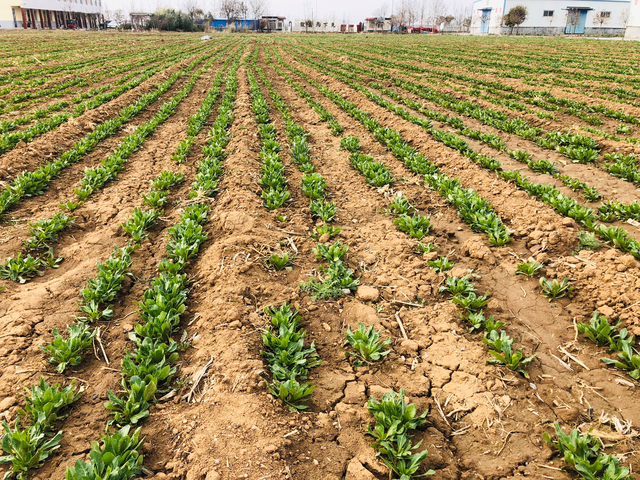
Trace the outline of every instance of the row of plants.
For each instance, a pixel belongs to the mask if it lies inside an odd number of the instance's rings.
[[[153,280],[151,288],[146,290],[139,305],[142,323],[137,324],[129,336],[135,345],[133,352],[126,352],[122,363],[123,385],[124,391],[121,395],[108,391],[109,400],[104,407],[113,414],[113,419],[108,423],[122,426],[121,431],[127,431],[147,417],[156,393],[166,393],[177,368],[171,365],[178,359],[178,352],[189,344],[178,344],[172,337],[179,327],[180,317],[184,312],[188,293],[186,274],[181,273],[187,265],[188,260],[196,256],[201,245],[208,238],[202,227],[207,220],[209,205],[205,203],[195,203],[186,207],[177,224],[168,230],[167,256],[158,265],[159,275]],[[238,65],[237,59],[227,76],[227,87],[212,130],[212,136],[217,135],[215,146],[220,148],[219,153],[207,150],[214,145],[209,141],[203,149],[204,159],[198,167],[198,173],[207,173],[211,179],[219,177],[223,173],[219,163],[225,156],[224,148],[228,140],[229,130],[233,117],[232,111],[237,89],[236,73]],[[124,469],[117,479],[129,480],[141,472],[142,458],[140,454],[141,443],[138,439],[139,427],[135,433],[135,438],[125,442],[121,449]],[[83,479],[80,475],[86,469],[98,467],[92,463],[78,464],[67,470],[67,480]]]
[[[187,134],[186,138],[180,141],[172,159],[178,163],[183,163],[187,157],[200,132],[204,127],[219,97],[221,84],[225,82],[223,74],[226,71],[231,60],[235,58],[238,65],[239,57],[242,53],[242,50],[228,56],[221,69],[214,79],[212,87],[208,90],[207,94],[200,107],[189,119],[187,125]]]
[[[271,83],[256,62],[259,49],[255,49],[252,62],[262,81],[268,89],[273,102],[280,113],[285,123],[285,130],[289,139],[291,160],[296,164],[303,174],[301,185],[302,192],[310,201],[309,207],[313,217],[322,221],[322,225],[316,224],[316,233],[311,236],[318,240],[327,233],[330,240],[340,233],[343,227],[328,225],[335,220],[337,212],[335,202],[327,200],[326,181],[315,169],[312,160],[311,151],[306,139],[309,134],[300,126],[296,123],[285,101],[275,91]],[[337,298],[348,292],[355,291],[359,283],[359,279],[353,277],[353,273],[344,260],[349,247],[338,241],[333,245],[319,243],[312,251],[318,260],[324,260],[328,262],[328,267],[319,267],[318,275],[311,278],[300,285],[301,291],[309,293],[314,301],[329,298]],[[327,126],[335,131],[337,125],[342,132],[342,128],[335,120]],[[284,259],[273,259],[271,263],[282,263]]]
[[[400,133],[393,129],[384,127],[367,112],[360,109],[352,102],[347,101],[340,95],[312,79],[301,71],[284,62],[282,58],[278,53],[278,59],[281,64],[304,79],[316,88],[352,117],[361,122],[366,128],[372,132],[377,141],[386,147],[414,173],[425,177],[430,186],[441,193],[447,201],[456,207],[461,218],[470,225],[473,230],[487,234],[492,245],[501,246],[509,242],[510,238],[508,230],[486,200],[473,190],[462,188],[457,179],[450,178],[443,174],[439,173],[439,168],[406,142]],[[451,135],[441,131],[441,135]]]
[[[68,366],[75,366],[81,363],[81,352],[92,345],[94,339],[98,332],[89,325],[101,319],[110,319],[113,315],[111,303],[117,296],[132,264],[131,255],[147,237],[150,229],[154,227],[158,219],[164,212],[158,208],[143,209],[135,207],[130,217],[121,225],[124,231],[128,233],[133,241],[122,248],[115,246],[108,260],[103,263],[97,261],[97,274],[95,278],[88,279],[85,287],[80,291],[81,297],[79,308],[82,316],[76,317],[74,323],[67,327],[67,335],[66,339],[56,328],[52,332],[54,339],[50,344],[40,347],[50,355],[50,363],[56,364],[58,373],[63,373]],[[151,183],[152,191],[162,192],[162,196],[167,197],[169,188],[184,181],[183,174],[164,171]]]
[[[186,67],[176,72],[158,86],[155,91],[140,96],[138,100],[122,109],[117,117],[108,120],[99,125],[90,133],[74,144],[72,148],[66,151],[54,160],[48,161],[32,172],[23,172],[12,181],[0,195],[0,215],[6,213],[8,209],[16,205],[23,199],[43,194],[50,182],[66,168],[81,160],[84,156],[94,150],[101,141],[113,135],[132,119],[165,93],[185,74],[193,70],[201,63],[207,59],[206,55],[195,60]]]
[[[555,186],[530,182],[519,171],[503,171],[499,161],[485,155],[475,152],[462,140],[449,133],[432,129],[436,134],[434,138],[441,141],[450,147],[458,150],[483,167],[496,172],[504,179],[510,181],[515,181],[517,187],[526,191],[552,207],[561,214],[568,216],[595,233],[613,246],[640,259],[640,243],[630,238],[626,232],[621,228],[596,224],[598,218],[591,209],[580,205],[577,201],[560,193]],[[393,105],[361,86],[356,84],[355,88],[362,92],[375,102],[385,106],[402,117],[413,122],[414,118],[401,108]],[[618,208],[622,215],[632,215],[637,209],[635,203],[627,206],[622,206]],[[603,218],[611,220],[605,207]],[[434,175],[426,175],[426,179],[430,184]],[[422,119],[416,119],[415,123],[421,124]]]
[[[261,169],[261,178],[259,182],[262,189],[262,198],[267,209],[274,210],[283,206],[290,199],[290,193],[287,186],[288,182],[285,176],[285,167],[278,153],[283,149],[277,139],[277,132],[275,127],[271,122],[268,105],[261,91],[258,83],[251,69],[247,68],[247,75],[252,101],[252,107],[258,127],[261,144],[260,157],[262,162]]]
[[[149,406],[156,392],[162,392],[169,384],[176,370],[171,364],[177,360],[178,351],[185,346],[174,341],[170,336],[177,330],[188,292],[186,275],[182,272],[190,258],[194,257],[207,237],[202,228],[207,218],[208,204],[198,203],[186,206],[178,224],[169,229],[169,240],[167,244],[167,255],[158,266],[160,273],[145,292],[139,306],[143,323],[137,325],[130,336],[136,345],[132,353],[126,352],[122,365],[124,393],[120,396],[108,391],[109,400],[104,406],[114,414],[110,423],[122,426],[112,434],[108,425],[105,435],[101,436],[101,444],[93,441],[88,461],[78,460],[73,467],[68,467],[65,476],[66,480],[94,480],[98,478],[113,478],[128,480],[142,473],[143,458],[141,452],[143,441],[140,437],[140,427],[133,432],[131,427],[149,415]],[[158,191],[183,180],[182,174],[164,173],[153,182],[152,187]],[[223,102],[219,110],[223,115],[217,127],[230,127],[233,103]],[[126,231],[140,232],[147,216],[133,216],[124,226]],[[76,354],[79,362],[80,348]],[[235,90],[231,90],[231,95],[235,96]],[[117,271],[115,277],[119,278]]]
[[[264,311],[270,321],[261,334],[262,341],[265,349],[260,352],[264,357],[272,374],[273,381],[267,384],[267,388],[272,395],[280,400],[293,412],[309,408],[303,403],[309,400],[316,387],[310,383],[306,382],[309,370],[321,364],[313,341],[309,346],[305,345],[306,332],[300,325],[302,319],[297,309],[293,309],[285,302],[279,307],[266,307]]]
[[[383,48],[373,56],[369,52],[365,52],[361,49],[353,48],[349,50],[339,49],[333,46],[333,51],[338,51],[349,58],[355,58],[367,63],[399,70],[404,73],[408,71],[448,80],[456,80],[461,82],[465,85],[470,85],[487,90],[492,89],[495,94],[503,97],[511,95],[520,100],[544,108],[550,106],[553,111],[558,107],[570,114],[581,112],[592,114],[596,113],[601,115],[628,123],[638,124],[640,121],[637,117],[627,114],[622,110],[618,111],[601,104],[592,104],[555,96],[547,90],[537,90],[531,89],[519,90],[512,86],[489,80],[485,80],[478,76],[473,77],[465,74],[457,74],[448,70],[440,70],[434,67],[440,63],[442,59],[431,58],[429,67],[419,66],[416,61],[424,62],[422,58],[418,60],[412,52],[397,49],[391,52],[387,48]],[[389,60],[389,58],[408,60],[402,62]],[[386,50],[388,55],[378,56],[382,54]],[[450,67],[450,62],[445,65]]]
[[[538,127],[533,127],[524,120],[520,118],[513,119],[503,113],[482,107],[472,102],[459,100],[455,96],[442,93],[435,89],[403,79],[392,78],[393,84],[420,97],[463,115],[468,116],[504,132],[517,135],[528,140],[535,140],[540,146],[558,151],[573,160],[582,163],[591,163],[597,159],[600,149],[598,143],[590,137],[571,133],[547,132]],[[488,137],[484,134],[466,129],[461,119],[451,120],[447,119],[447,123],[473,138],[484,141],[494,148],[503,149],[504,145],[496,138]],[[349,71],[356,71],[371,77],[383,77],[374,72],[352,65],[348,67],[339,61],[323,58],[324,63],[320,63],[310,60],[307,56],[308,61],[316,67],[326,70],[328,63]],[[358,75],[339,72],[329,67],[330,71],[342,76],[358,79]],[[439,112],[432,112],[438,120],[443,121]],[[420,111],[424,114],[427,108],[422,104]],[[386,95],[394,91],[385,89]],[[383,88],[380,84],[376,86]]]
[[[138,126],[133,133],[123,138],[119,146],[96,167],[85,169],[84,176],[80,181],[80,187],[74,191],[78,198],[82,201],[86,200],[94,191],[100,189],[108,182],[115,179],[118,173],[124,170],[128,158],[143,144],[147,137],[154,133],[158,127],[173,115],[177,107],[183,99],[187,97],[201,76],[218,60],[219,55],[210,59],[198,70],[192,74],[190,78],[179,92],[161,106],[153,118]],[[217,94],[218,86],[214,85],[210,90]],[[222,72],[219,77],[222,78]]]

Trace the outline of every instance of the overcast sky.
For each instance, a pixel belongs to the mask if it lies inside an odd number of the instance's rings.
[[[387,7],[387,15],[391,14],[392,3],[395,10],[399,7],[402,0],[264,0],[267,5],[268,14],[272,15],[285,16],[287,22],[311,16],[312,10],[314,18],[336,19],[353,24],[364,21],[364,18],[374,16],[374,12],[384,3]],[[120,8],[126,12],[131,11],[141,11],[153,12],[159,7],[166,7],[186,10],[185,5],[189,0],[103,0],[103,4],[111,11]],[[205,12],[212,11],[217,17],[219,14],[218,8],[222,0],[194,0]],[[451,11],[457,6],[471,6],[473,0],[436,0],[437,2],[446,5]],[[416,4],[420,4],[424,1],[427,6],[434,0],[413,0]]]

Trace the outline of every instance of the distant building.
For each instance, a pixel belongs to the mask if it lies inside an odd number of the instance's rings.
[[[287,17],[275,16],[262,16],[262,21],[261,23],[262,31],[269,32],[282,32],[286,30],[285,26],[284,21]]]
[[[504,25],[503,17],[512,8],[518,5],[526,6],[528,14],[526,20],[512,32],[515,33],[533,35],[586,35],[619,36],[624,34],[630,12],[631,0],[625,0],[476,0],[473,4],[473,13],[470,31],[474,35],[495,34],[499,35],[511,33],[511,28]]]
[[[259,29],[260,19],[238,19],[234,21],[233,29],[237,31],[246,30],[255,30]],[[224,30],[228,28],[230,24],[227,18],[214,18],[208,25],[220,31]]]
[[[378,17],[365,18],[365,24],[364,31],[369,32],[391,32],[391,18],[389,17],[384,18]]]
[[[295,19],[293,27],[295,31],[299,32],[328,33],[336,33],[340,32],[341,22],[339,19]],[[310,26],[305,25],[307,21],[311,22]]]
[[[102,9],[102,0],[0,0],[0,29],[44,29],[77,28],[84,29],[97,28],[100,21]]]

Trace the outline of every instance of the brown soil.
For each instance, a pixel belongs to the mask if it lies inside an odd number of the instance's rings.
[[[283,120],[268,98],[283,151],[292,202],[276,212],[290,219],[284,224],[262,206],[258,132],[251,105],[245,64],[238,70],[239,88],[220,192],[211,203],[208,239],[187,271],[192,281],[181,328],[198,339],[179,359],[179,374],[188,382],[175,395],[156,404],[143,424],[145,465],[155,479],[275,479],[384,480],[389,471],[375,455],[366,426],[373,421],[366,409],[367,398],[404,387],[409,401],[429,410],[428,421],[414,436],[430,453],[424,463],[440,479],[575,478],[540,437],[557,420],[565,430],[595,428],[634,471],[640,468],[638,440],[601,423],[602,412],[638,426],[637,383],[620,371],[606,368],[598,358],[609,355],[576,333],[575,322],[586,322],[595,308],[640,336],[640,262],[611,248],[575,253],[577,225],[433,139],[425,131],[383,109],[339,81],[303,65],[276,46],[286,61],[372,114],[382,125],[395,129],[449,174],[488,200],[513,233],[514,240],[502,249],[490,247],[485,235],[474,234],[449,204],[380,145],[369,131],[297,75],[291,75],[345,127],[344,135],[359,136],[364,152],[387,166],[397,180],[391,188],[373,189],[349,164],[348,154],[310,108],[260,55],[258,62],[288,106],[296,122],[308,132],[317,171],[326,179],[330,196],[338,206],[339,239],[349,246],[347,262],[363,285],[356,294],[314,303],[298,286],[320,267],[311,250],[317,243],[308,236],[315,223],[300,188],[301,174],[290,160]],[[120,389],[119,363],[131,345],[126,334],[138,320],[135,307],[165,252],[167,229],[176,221],[185,204],[207,134],[205,127],[185,164],[177,166],[170,157],[186,131],[188,117],[197,110],[222,62],[215,64],[175,112],[130,158],[125,171],[77,210],[76,224],[56,243],[56,253],[66,258],[61,266],[24,285],[6,282],[0,301],[0,415],[10,420],[23,401],[19,391],[45,376],[50,382],[74,379],[86,389],[59,427],[65,431],[60,450],[30,478],[62,478],[66,467],[88,454],[91,440],[97,440],[109,417],[103,406],[108,391]],[[141,201],[149,181],[163,170],[184,171],[186,182],[171,192],[172,204],[133,258],[132,276],[114,303],[114,320],[100,324],[108,366],[102,354],[85,354],[82,364],[59,376],[38,347],[50,341],[52,328],[64,329],[76,313],[80,290],[95,273],[95,261],[107,258],[114,245],[124,246],[128,238],[119,225]],[[271,376],[260,352],[265,307],[286,301],[299,308],[309,341],[314,341],[323,364],[311,370],[309,381],[317,386],[308,410],[292,414],[264,389]],[[538,354],[528,369],[529,380],[507,369],[484,364],[490,358],[478,332],[472,335],[448,296],[437,292],[447,276],[463,276],[473,269],[478,290],[492,295],[486,313],[508,323],[505,329],[526,355]],[[0,257],[15,255],[27,234],[26,221],[51,215],[71,194],[83,169],[108,155],[127,132],[122,131],[55,180],[46,194],[23,202],[12,214],[15,220],[0,227]],[[104,121],[153,85],[151,81],[75,121],[19,149],[2,169],[32,169],[57,148],[67,148],[85,133],[83,125]],[[416,241],[397,230],[384,210],[395,192],[402,192],[434,225],[429,240],[439,244],[438,254],[416,255]],[[391,352],[384,362],[356,368],[344,357],[344,331],[360,322],[375,326],[392,339]],[[550,303],[541,293],[537,281],[515,276],[517,262],[532,256],[545,264],[544,277],[570,279],[575,289],[568,297]],[[611,199],[635,199],[625,183],[608,183],[601,171],[567,164],[565,172],[595,185]],[[263,261],[267,253],[284,249],[298,251],[292,271],[273,272]],[[187,80],[183,79],[131,123],[132,127],[146,120]],[[456,263],[446,275],[436,273],[426,262],[440,253]],[[187,400],[193,378],[208,364],[207,373]],[[504,136],[510,146],[536,151],[531,144]]]

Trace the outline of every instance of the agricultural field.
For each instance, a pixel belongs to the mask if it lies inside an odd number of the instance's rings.
[[[0,412],[3,429],[0,475],[8,479],[125,480],[136,478],[204,480],[233,479],[357,480],[430,478],[445,479],[627,479],[640,469],[639,354],[634,337],[640,334],[640,84],[637,43],[555,39],[348,35],[216,35],[207,42],[192,34],[44,33],[5,34],[0,41]]]

